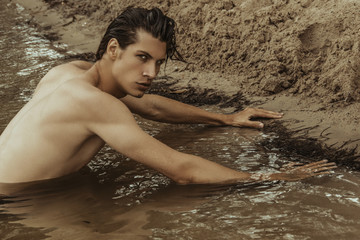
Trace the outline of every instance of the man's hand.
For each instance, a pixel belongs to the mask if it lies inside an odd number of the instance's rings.
[[[277,178],[273,180],[275,180],[296,181],[314,176],[315,176],[332,173],[329,171],[337,167],[335,163],[333,162],[328,162],[327,160],[323,160],[321,161],[320,161],[304,165],[300,163],[293,163],[285,165],[284,167],[280,169],[283,172],[272,175],[271,178]]]
[[[266,110],[254,108],[245,108],[244,110],[230,115],[228,126],[229,125],[240,127],[242,127],[263,128],[264,124],[262,122],[256,121],[251,121],[252,118],[264,118],[277,119],[282,118],[283,114],[281,113]]]

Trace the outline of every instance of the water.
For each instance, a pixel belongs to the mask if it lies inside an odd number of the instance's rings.
[[[106,146],[90,164],[79,172],[62,178],[30,184],[2,184],[14,192],[13,197],[3,197],[0,201],[0,239],[137,239],[302,239],[357,239],[360,232],[360,173],[338,168],[334,174],[291,183],[271,183],[254,185],[208,186],[178,186],[160,174],[116,153]],[[26,25],[21,15],[22,9],[6,0],[0,0],[0,19],[2,23],[0,45],[1,56],[0,101],[1,106],[0,131],[2,131],[13,116],[29,99],[39,79],[53,66],[64,62],[65,56],[60,53],[34,29]],[[202,156],[232,168],[244,171],[276,171],[282,165],[294,160],[304,160],[293,156],[285,156],[276,149],[264,149],[258,142],[262,140],[277,138],[275,134],[268,135],[256,130],[227,127],[215,127],[160,124],[138,118],[139,123],[145,131],[177,150]],[[19,171],[26,171],[19,166]]]

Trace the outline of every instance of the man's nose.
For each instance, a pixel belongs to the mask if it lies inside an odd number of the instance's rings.
[[[151,79],[155,78],[157,74],[157,71],[156,64],[148,64],[148,65],[145,69],[143,73],[143,75]]]

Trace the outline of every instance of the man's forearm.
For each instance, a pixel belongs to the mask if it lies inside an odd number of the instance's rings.
[[[201,124],[222,125],[226,125],[226,119],[227,121],[226,115],[206,111],[206,110],[187,104],[182,103],[177,101],[159,96],[153,95],[154,99],[153,98],[155,114],[155,120],[167,122],[172,123],[192,123]]]
[[[174,159],[181,159],[181,161],[172,161],[175,163],[169,171],[162,172],[175,181],[180,184],[222,184],[245,183],[260,182],[284,180],[291,181],[301,179],[315,175],[311,168],[302,167],[297,171],[292,171],[297,168],[292,169],[288,172],[270,172],[266,173],[262,172],[256,172],[254,173],[238,171],[200,157],[194,155],[177,152]],[[325,162],[321,162],[319,163],[313,163],[312,167],[315,169],[319,167],[321,168],[329,165]],[[329,166],[334,166],[331,163]]]
[[[131,102],[125,100],[125,104],[129,107],[131,111],[138,114],[143,117],[148,119],[162,122],[173,123],[193,123],[200,124],[223,125],[227,125],[228,116],[224,114],[212,113],[197,107],[164,97],[156,95],[145,94],[141,99],[131,99]]]
[[[292,164],[287,169],[283,169],[279,172],[267,172],[269,173],[258,172],[252,173],[237,171],[207,160],[193,156],[191,161],[188,163],[188,167],[184,168],[181,172],[178,179],[172,178],[176,181],[181,184],[220,184],[243,183],[277,181],[295,181],[319,175],[329,174],[332,169],[336,168],[335,163],[324,160],[304,165],[296,163]]]

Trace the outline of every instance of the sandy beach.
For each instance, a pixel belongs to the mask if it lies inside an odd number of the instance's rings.
[[[69,53],[69,59],[79,58],[92,60],[98,44],[109,22],[125,8],[131,5],[148,8],[158,7],[175,20],[178,25],[177,41],[181,52],[188,63],[169,62],[165,72],[161,73],[158,81],[154,86],[152,92],[157,93],[190,103],[217,104],[223,107],[224,111],[236,111],[248,106],[264,108],[285,113],[284,119],[277,121],[266,121],[264,131],[278,131],[281,137],[275,144],[285,149],[317,158],[326,158],[360,169],[360,133],[359,127],[360,92],[360,2],[355,0],[236,0],[230,1],[150,0],[146,1],[110,0],[77,1],[73,0],[13,0],[23,7],[28,24],[38,27],[45,37],[53,41],[55,47],[66,43],[66,49],[58,49]]]

